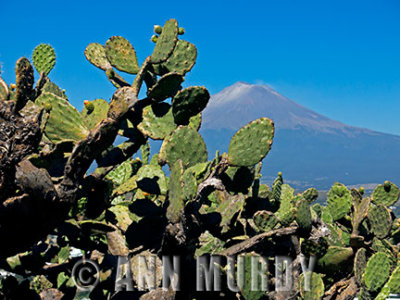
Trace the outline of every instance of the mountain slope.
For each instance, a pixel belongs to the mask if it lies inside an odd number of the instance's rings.
[[[351,126],[335,121],[308,109],[288,99],[266,86],[262,85],[253,85],[239,82],[212,96],[209,104],[203,114],[203,123],[201,131],[209,148],[210,156],[217,150],[227,151],[230,139],[236,130],[250,121],[260,117],[269,117],[275,122],[276,132],[272,149],[268,156],[264,161],[263,171],[264,179],[270,182],[278,171],[282,171],[286,179],[298,188],[313,186],[323,189],[329,187],[333,182],[338,181],[348,184],[359,184],[380,183],[387,179],[400,183],[400,137]]]

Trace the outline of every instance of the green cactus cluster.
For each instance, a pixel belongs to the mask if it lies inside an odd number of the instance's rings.
[[[277,297],[274,292],[276,266],[268,260],[269,291],[253,291],[249,285],[252,272],[249,264],[255,255],[274,257],[278,255],[316,257],[317,261],[313,273],[297,274],[301,267],[298,258],[293,263],[297,275],[294,290],[283,295],[288,299],[383,299],[392,293],[400,293],[400,270],[398,266],[400,235],[400,222],[389,208],[399,200],[400,189],[390,181],[378,185],[370,196],[362,189],[350,189],[336,182],[329,191],[326,205],[318,201],[318,190],[311,188],[299,193],[284,181],[281,171],[270,187],[265,183],[260,173],[263,160],[271,149],[275,130],[273,120],[263,117],[246,124],[235,133],[230,142],[228,153],[216,153],[211,159],[199,130],[202,120],[202,113],[211,98],[207,89],[201,86],[184,86],[186,73],[192,70],[197,57],[197,48],[192,44],[179,38],[186,31],[172,18],[162,26],[154,26],[154,51],[139,65],[134,46],[124,37],[113,36],[105,44],[93,43],[88,45],[84,53],[88,61],[103,71],[117,89],[110,101],[99,99],[84,101],[81,113],[69,102],[65,92],[49,79],[49,75],[55,64],[55,51],[50,45],[42,44],[34,49],[33,64],[41,77],[35,83],[33,67],[27,58],[21,58],[16,65],[16,83],[8,85],[0,78],[1,126],[12,126],[12,141],[29,141],[25,144],[13,144],[10,151],[21,151],[8,160],[14,167],[6,170],[10,180],[0,171],[0,197],[2,204],[0,223],[0,237],[6,234],[9,247],[0,248],[0,269],[9,275],[0,278],[0,293],[8,299],[32,299],[50,297],[54,299],[110,299],[120,295],[114,292],[115,255],[128,256],[130,260],[125,270],[131,269],[136,290],[138,267],[134,261],[141,255],[156,256],[155,266],[159,266],[162,256],[179,254],[184,262],[183,278],[190,279],[195,275],[195,260],[198,255],[219,254],[226,256],[243,256],[245,263],[244,285],[238,287],[237,292],[210,293],[210,298],[257,300]],[[100,282],[95,289],[85,294],[74,286],[72,265],[82,257],[96,261],[100,269]],[[178,292],[167,295],[170,299],[203,299],[204,294],[198,293],[188,285]],[[160,284],[161,273],[157,270],[156,291],[143,293],[142,299],[162,299],[151,293],[163,293]],[[117,71],[136,75],[131,85]],[[21,132],[13,120],[18,120],[31,132]],[[226,277],[227,265],[217,266]],[[161,140],[161,149],[154,146],[153,140]],[[304,289],[307,277],[311,280],[309,289]]]

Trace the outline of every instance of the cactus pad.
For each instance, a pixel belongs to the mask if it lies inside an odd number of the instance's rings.
[[[368,214],[368,219],[370,223],[371,227],[371,231],[375,234],[375,236],[381,239],[386,237],[389,233],[390,230],[392,226],[392,221],[390,213],[384,205],[379,204],[373,207],[370,210]]]
[[[210,95],[206,88],[198,86],[194,86],[182,90],[177,93],[173,99],[172,112],[176,123],[180,125],[187,125],[191,117],[196,115],[200,113],[206,106],[210,98]]]
[[[86,104],[81,113],[81,114],[86,125],[88,129],[93,129],[99,122],[107,117],[107,113],[109,108],[109,104],[103,99],[96,99],[96,100],[89,102],[92,106],[93,104],[93,109],[88,109],[88,107]]]
[[[398,200],[400,196],[400,191],[398,187],[394,184],[389,182],[388,184],[378,185],[375,189],[372,194],[372,201],[376,204],[382,204],[387,206],[391,206],[395,204]]]
[[[262,231],[266,232],[274,229],[279,222],[278,218],[271,212],[267,211],[259,211],[254,214],[253,219],[254,223],[260,231]]]
[[[358,202],[353,201],[353,210],[354,208],[352,219],[353,232],[356,233],[358,232],[358,229],[360,225],[367,216],[369,211],[371,201],[369,197],[367,197],[362,199]]]
[[[310,230],[312,225],[311,212],[308,201],[304,199],[301,199],[297,204],[296,221],[301,229],[306,231]]]
[[[280,201],[280,206],[276,214],[278,217],[281,223],[286,226],[293,222],[295,217],[295,208],[292,201],[294,197],[294,189],[289,186],[290,185],[284,184],[283,184],[281,188]]]
[[[196,175],[193,166],[185,171],[182,178],[183,186],[184,202],[189,201],[193,199],[196,195],[197,191],[197,186]]]
[[[9,90],[8,86],[0,76],[0,100],[7,100],[9,96]]]
[[[142,122],[138,126],[139,130],[145,135],[151,138],[156,140],[163,139],[173,131],[177,126],[174,122],[171,107],[168,103],[161,102],[163,103],[157,103],[147,107],[143,111],[143,118]]]
[[[328,244],[325,238],[320,238],[316,241],[310,240],[306,240],[301,243],[301,253],[303,253],[306,257],[315,256],[319,258],[323,257],[326,253],[328,248]]]
[[[16,105],[17,111],[21,109],[31,97],[33,92],[34,78],[34,73],[33,68],[31,64],[27,58],[23,57],[17,61],[15,69],[16,75],[16,92],[15,97],[16,101]]]
[[[308,273],[309,277],[311,274],[310,290],[305,290],[305,275],[303,274],[300,275],[299,286],[300,294],[302,298],[302,299],[309,300],[318,300],[322,298],[324,294],[325,287],[322,279],[320,275],[314,272],[312,272],[312,274]]]
[[[113,36],[106,42],[105,49],[106,56],[108,60],[111,64],[113,66],[117,69],[124,72],[131,74],[137,74],[139,67],[135,51],[133,47],[129,41],[124,38],[120,36]]]
[[[195,255],[196,257],[201,256],[207,254],[217,254],[223,251],[224,249],[225,242],[212,235],[209,231],[206,231],[200,235],[199,240],[199,247],[200,248],[196,249]]]
[[[261,161],[266,156],[270,149],[272,144],[274,133],[274,124],[269,118],[260,118],[249,123],[236,132],[231,140],[228,152],[228,157],[230,164],[237,166],[252,166]]]
[[[180,219],[181,214],[184,207],[183,194],[183,186],[182,181],[183,169],[183,165],[181,160],[177,160],[171,167],[171,173],[168,186],[168,195],[169,203],[166,214],[167,219],[172,223],[177,223]]]
[[[84,122],[79,112],[66,100],[53,94],[44,92],[37,98],[35,103],[40,106],[44,107],[49,104],[51,107],[48,120],[45,127],[45,135],[54,143],[66,140],[72,140],[77,141],[83,139],[88,135],[89,131]]]
[[[391,265],[390,262],[390,258],[386,254],[382,252],[378,252],[373,255],[368,261],[366,266],[364,275],[363,276],[365,284],[369,291],[374,292],[378,291],[379,287],[380,289],[389,277]]]
[[[334,221],[338,220],[346,216],[350,211],[352,204],[352,199],[351,192],[343,184],[335,183],[330,190],[328,194],[328,200],[327,198],[328,208],[330,213]]]
[[[390,293],[395,294],[400,294],[400,266],[397,266],[393,272],[388,282],[388,285],[390,289]]]
[[[153,99],[157,101],[162,101],[170,97],[172,97],[177,93],[181,86],[181,84],[184,80],[183,76],[175,72],[171,72],[166,74],[160,78],[157,82],[147,93],[148,97]]]
[[[222,228],[222,233],[226,233],[231,229],[230,227],[233,222],[234,224],[236,220],[239,219],[240,215],[243,210],[245,202],[245,197],[240,193],[236,195],[232,196],[227,193],[221,194],[221,204],[217,207],[216,212],[220,212],[222,219],[220,225]]]
[[[327,251],[325,255],[320,259],[318,261],[318,266],[325,272],[335,272],[341,268],[339,267],[347,263],[349,259],[353,256],[354,253],[352,248],[347,248],[336,246],[330,246]]]
[[[39,73],[43,73],[47,76],[54,67],[56,62],[56,55],[54,50],[51,45],[47,44],[40,44],[34,49],[32,58],[34,66]]]
[[[302,195],[304,199],[306,199],[310,204],[317,200],[318,196],[318,191],[314,188],[310,188],[305,191],[304,191]]]
[[[362,281],[362,276],[365,270],[367,262],[366,251],[366,249],[364,248],[360,248],[356,253],[354,261],[354,272],[355,278],[358,284],[361,285]]]
[[[62,91],[60,87],[59,87],[55,84],[49,80],[43,85],[42,92],[46,92],[54,94],[58,96],[67,100],[68,100],[65,94],[66,93]]]
[[[157,74],[162,75],[169,72],[176,72],[180,74],[184,75],[191,70],[194,65],[196,61],[197,55],[197,51],[196,47],[192,44],[188,42],[183,40],[179,40],[176,45],[175,49],[169,58],[164,62],[159,65],[155,66],[155,71],[156,69]]]
[[[132,166],[130,161],[125,161],[113,170],[107,174],[106,178],[112,181],[114,186],[115,187],[119,186],[126,182],[132,176],[133,170]]]
[[[185,126],[180,126],[172,132],[172,134],[165,139],[161,147],[159,157],[159,163],[163,164],[167,163],[170,167],[179,159],[182,159],[183,166],[186,168],[194,165],[198,163],[206,162],[208,156],[206,146],[200,134],[195,130],[189,127]]]
[[[283,174],[279,173],[277,178],[274,180],[272,188],[272,197],[274,200],[279,202],[280,201],[281,193],[281,188],[283,184],[283,180],[282,175]]]
[[[136,175],[137,177],[137,184],[140,189],[151,194],[165,194],[167,190],[167,185],[165,176],[160,166],[150,165],[143,165],[138,171]]]
[[[143,144],[140,148],[143,164],[149,164],[150,156],[150,145],[148,141],[147,142]]]
[[[85,50],[84,54],[88,61],[97,67],[105,71],[113,68],[107,58],[104,46],[98,43],[90,43]]]
[[[151,62],[154,64],[160,63],[165,61],[169,58],[173,51],[177,43],[178,39],[177,37],[178,33],[178,27],[176,19],[171,19],[167,21],[163,27],[160,35],[157,40],[155,47],[151,56]]]

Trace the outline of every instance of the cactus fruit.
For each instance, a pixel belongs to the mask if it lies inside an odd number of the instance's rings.
[[[359,192],[362,196],[365,192],[365,191],[364,187],[361,186],[359,189]]]
[[[310,288],[309,290],[305,290],[305,275],[303,274],[300,275],[299,286],[300,294],[302,298],[302,299],[309,300],[318,300],[322,298],[323,297],[325,288],[324,285],[321,275],[314,272],[312,272],[312,274],[309,273],[306,275],[311,276]]]
[[[400,189],[394,184],[387,181],[382,185],[378,185],[374,190],[371,196],[372,198],[372,202],[376,204],[382,204],[389,207],[390,206],[394,205],[398,200],[400,196]]]
[[[184,80],[183,76],[175,72],[171,72],[166,74],[162,76],[152,88],[147,92],[148,97],[157,101],[162,101],[166,99],[175,95],[180,88],[181,84]]]
[[[389,278],[391,265],[390,262],[390,258],[386,254],[381,252],[377,252],[368,260],[363,277],[366,286],[370,292],[376,292],[380,288],[381,288],[388,278]]]
[[[34,49],[32,58],[34,66],[40,75],[42,73],[47,76],[54,67],[56,62],[56,57],[55,52],[52,46],[48,44],[40,44]]]
[[[375,236],[381,239],[386,237],[389,233],[390,230],[392,226],[392,219],[390,214],[386,207],[383,205],[379,204],[371,208],[368,214],[368,219],[370,223],[371,227],[371,231],[375,234]]]
[[[366,249],[364,248],[360,248],[356,253],[354,261],[354,272],[355,278],[358,284],[361,285],[362,281],[362,276],[365,270],[367,262],[366,251]]]
[[[346,216],[350,211],[352,203],[352,197],[350,191],[343,185],[339,183],[335,183],[333,187],[330,190],[328,194],[328,208],[332,216],[334,221],[338,220]]]
[[[279,222],[278,218],[271,212],[267,211],[259,211],[254,214],[253,219],[254,223],[260,231],[262,231],[266,232],[274,229]]]
[[[154,35],[153,34],[150,40],[154,43],[156,43],[158,39],[158,36]]]
[[[103,99],[97,99],[95,100],[86,102],[83,109],[81,113],[82,117],[87,128],[92,129],[101,121],[107,117],[107,113],[109,108],[109,104]]]
[[[269,118],[260,118],[249,123],[236,132],[231,141],[229,147],[228,154],[229,164],[236,166],[253,166],[264,158],[270,150],[272,144],[274,133],[274,124]]]
[[[72,140],[77,141],[86,137],[89,132],[80,113],[66,100],[50,93],[44,92],[37,98],[35,103],[43,108],[47,104],[51,104],[51,111],[45,127],[45,135],[54,143],[66,140]]]
[[[154,25],[154,33],[159,34],[163,33],[162,32],[162,27],[159,25]]]
[[[110,63],[107,58],[106,53],[104,46],[98,43],[90,43],[86,48],[84,54],[88,61],[97,67],[105,71],[112,69],[112,67]]]
[[[131,74],[135,74],[138,72],[139,68],[135,50],[128,40],[120,36],[113,36],[106,42],[105,49],[105,53],[108,60],[111,64],[113,66],[117,69],[124,72]]]
[[[206,146],[200,134],[195,130],[187,126],[180,126],[170,134],[164,141],[161,147],[159,155],[159,163],[163,164],[167,163],[171,168],[174,163],[179,159],[181,159],[184,167],[185,168],[192,166],[199,163],[206,162],[208,156]]]
[[[158,39],[152,55],[151,56],[151,62],[154,64],[160,63],[166,61],[173,51],[177,43],[178,39],[177,37],[178,33],[178,29],[177,20],[171,19],[166,22]]]
[[[185,29],[183,27],[179,27],[178,31],[178,35],[183,35],[185,33]]]
[[[195,86],[190,87],[180,91],[176,94],[173,100],[172,108],[172,112],[174,117],[175,123],[181,125],[187,125],[191,117],[196,115],[204,110],[210,98],[209,92],[203,87]]]

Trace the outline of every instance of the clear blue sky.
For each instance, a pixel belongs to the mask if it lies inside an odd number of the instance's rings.
[[[130,40],[137,51],[140,62],[153,51],[154,44],[149,41],[154,24],[162,24],[172,16],[187,30],[183,38],[196,44],[199,52],[197,64],[185,80],[187,85],[206,85],[212,94],[239,80],[251,83],[266,83],[293,100],[330,117],[349,124],[400,135],[400,1],[347,1],[309,0],[290,1],[286,0],[266,1],[171,1],[17,1],[2,0],[0,4],[0,26],[2,34],[0,41],[0,60],[3,65],[3,77],[8,83],[15,82],[14,67],[15,61],[22,55],[30,57],[34,46],[43,42],[52,44],[57,51],[57,64],[51,75],[52,80],[67,90],[70,99],[80,110],[84,99],[109,98],[114,90],[102,72],[86,61],[83,52],[89,42],[105,43],[111,35],[121,35]]]

